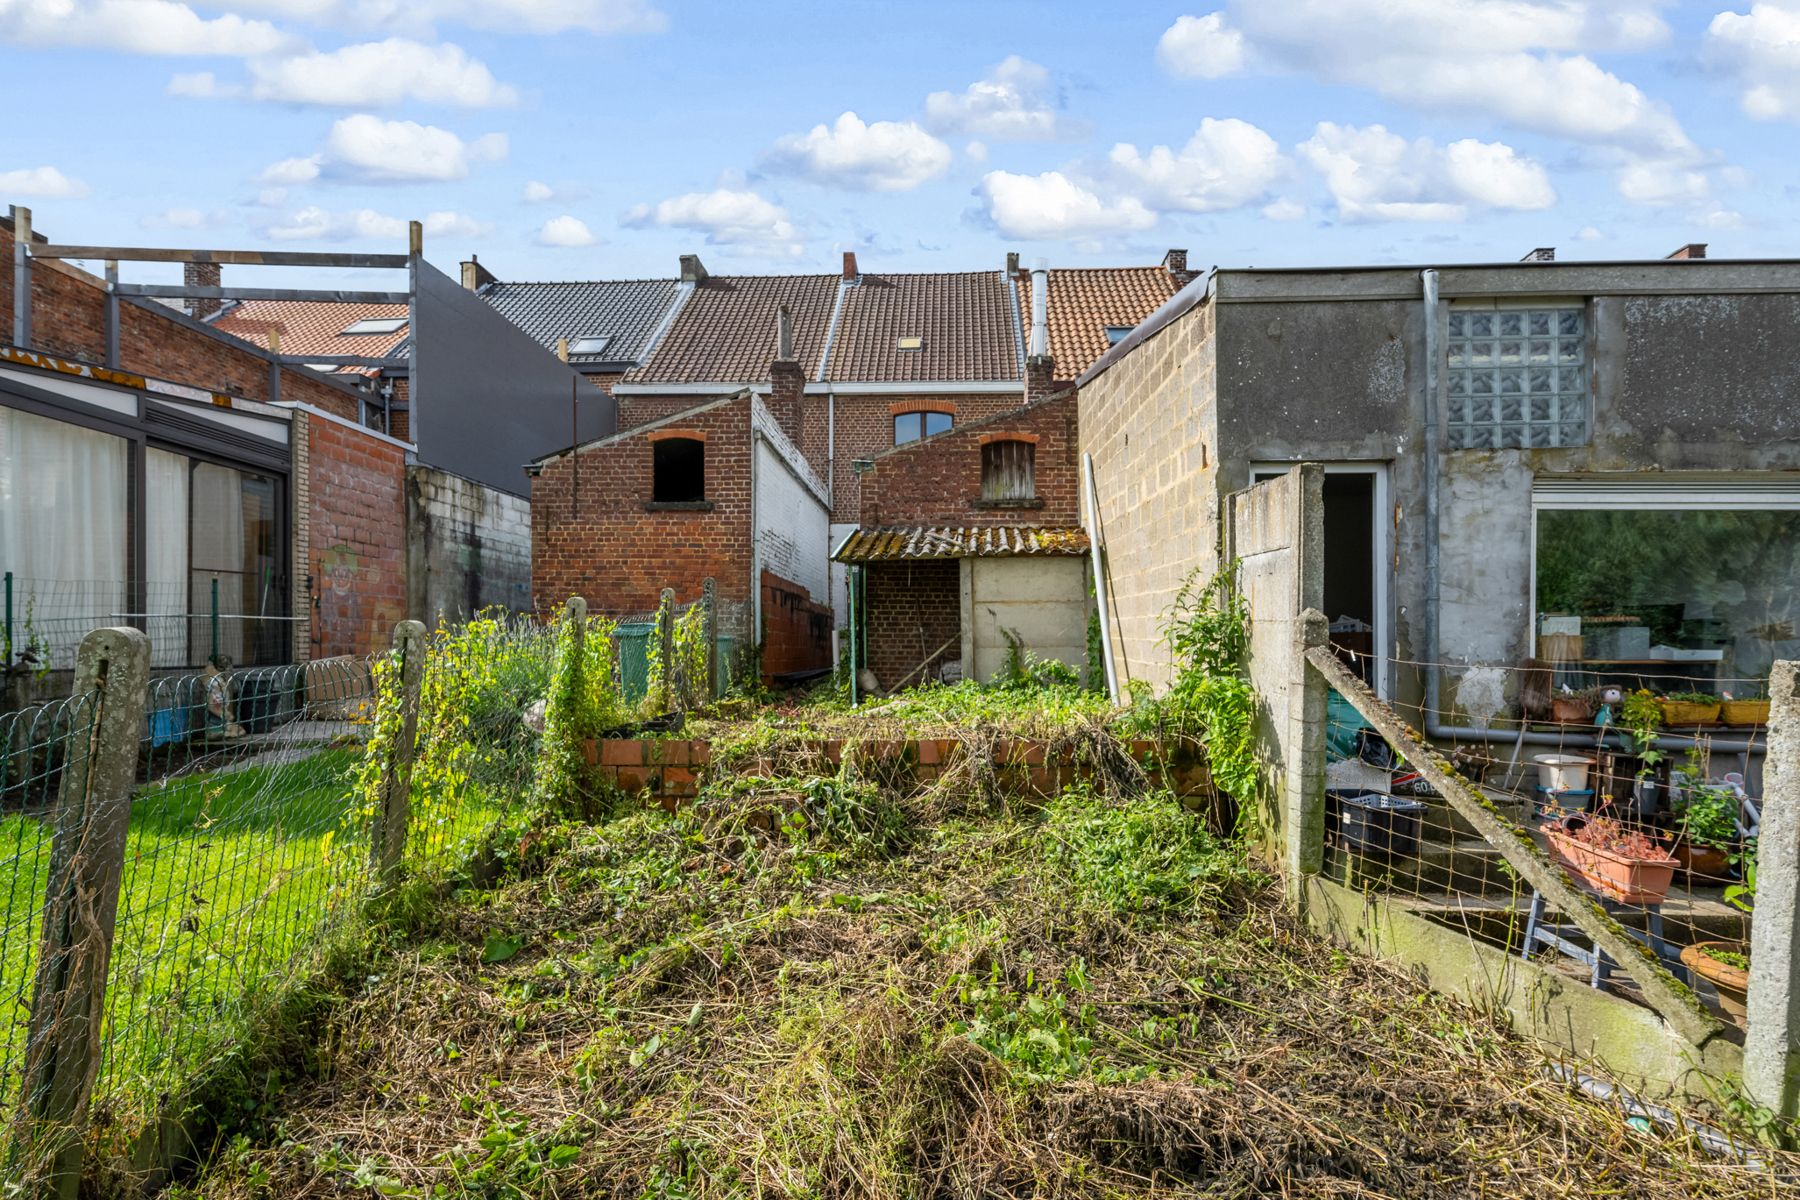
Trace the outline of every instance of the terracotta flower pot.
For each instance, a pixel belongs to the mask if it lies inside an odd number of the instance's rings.
[[[1695,845],[1682,838],[1674,843],[1672,850],[1681,870],[1692,880],[1699,881],[1703,886],[1720,884],[1729,879],[1730,856],[1728,851],[1716,847]]]
[[[1661,903],[1673,881],[1677,860],[1665,851],[1659,859],[1630,857],[1579,840],[1560,822],[1545,828],[1550,856],[1572,876],[1603,895],[1622,903],[1644,905]]]
[[[1586,724],[1592,722],[1594,711],[1592,704],[1584,698],[1569,698],[1557,697],[1552,700],[1551,709],[1551,718],[1553,722],[1561,724]]]
[[[1721,1009],[1737,1024],[1743,1025],[1746,1015],[1748,978],[1747,971],[1712,957],[1712,951],[1723,950],[1744,954],[1748,948],[1741,943],[1718,941],[1704,941],[1687,946],[1680,952],[1680,960],[1689,970],[1710,982],[1717,992]]]

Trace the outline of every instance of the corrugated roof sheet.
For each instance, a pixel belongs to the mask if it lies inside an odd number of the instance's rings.
[[[793,314],[796,355],[811,376],[819,360],[839,288],[839,275],[793,275],[785,276],[712,276],[698,284],[647,361],[624,376],[625,383],[710,383],[745,384],[766,381],[776,349],[778,307],[787,303]]]
[[[1106,352],[1110,344],[1105,333],[1107,326],[1134,327],[1180,290],[1177,279],[1161,265],[1148,267],[1084,268],[1051,268],[1048,278],[1048,325],[1049,349],[1055,360],[1055,374],[1058,379],[1076,379]],[[1031,310],[1031,278],[1027,272],[1018,279],[1020,310],[1028,330]]]
[[[889,527],[853,531],[832,555],[839,562],[866,562],[1041,555],[1078,555],[1088,552],[1089,540],[1085,531],[1077,527],[993,526],[961,527],[940,526],[934,527]]]
[[[635,363],[641,360],[653,335],[676,300],[679,282],[672,279],[554,282],[499,282],[488,285],[479,294],[497,311],[553,353],[559,339],[603,335],[612,339],[601,354],[570,354],[570,363]]]
[[[407,305],[346,303],[329,301],[285,301],[251,300],[235,302],[208,323],[215,329],[235,336],[267,350],[270,332],[278,332],[280,352],[285,355],[345,355],[388,357],[409,335],[406,325],[391,333],[347,335],[341,332],[356,320],[409,318]],[[339,373],[375,376],[380,369],[369,367],[343,367]]]
[[[863,276],[846,289],[824,379],[833,382],[1004,381],[1020,380],[1018,335],[1003,273],[997,271]],[[920,338],[918,349],[900,349],[900,338]]]

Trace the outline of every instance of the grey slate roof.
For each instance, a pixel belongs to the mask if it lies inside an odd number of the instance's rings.
[[[494,282],[483,287],[478,294],[507,319],[554,353],[559,339],[608,334],[613,339],[599,355],[570,355],[571,365],[632,364],[642,360],[654,335],[678,298],[679,281],[672,279],[553,282]]]

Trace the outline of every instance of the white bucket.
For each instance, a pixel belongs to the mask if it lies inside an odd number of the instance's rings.
[[[1547,791],[1585,790],[1587,786],[1588,773],[1594,759],[1570,755],[1546,754],[1534,756],[1533,760],[1538,768],[1540,786]]]

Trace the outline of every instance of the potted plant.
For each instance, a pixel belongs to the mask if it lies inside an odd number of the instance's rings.
[[[1662,724],[1669,726],[1687,726],[1714,724],[1720,716],[1721,704],[1719,697],[1708,693],[1690,691],[1673,693],[1664,696],[1658,701],[1661,712]]]
[[[1767,725],[1770,713],[1770,701],[1767,697],[1743,699],[1735,698],[1728,692],[1721,694],[1721,708],[1720,719],[1726,724],[1734,726],[1748,726]]]
[[[1673,855],[1640,830],[1627,827],[1608,815],[1587,816],[1571,815],[1544,827],[1551,857],[1575,879],[1608,898],[1627,904],[1644,905],[1661,903],[1671,884],[1677,863]]]
[[[1739,805],[1737,793],[1732,788],[1705,782],[1705,771],[1697,749],[1690,749],[1686,762],[1677,772],[1679,785],[1671,790],[1671,811],[1676,821],[1676,836],[1673,851],[1682,868],[1689,876],[1722,881],[1727,877],[1731,853],[1737,844]]]
[[[1750,962],[1748,945],[1740,941],[1709,940],[1688,945],[1680,952],[1680,960],[1692,972],[1712,984],[1718,996],[1720,1008],[1739,1025],[1744,1024],[1747,1008],[1748,973]],[[1734,860],[1742,876],[1742,882],[1726,888],[1724,898],[1727,902],[1747,913],[1753,909],[1756,874],[1755,847],[1750,843]]]
[[[1558,724],[1588,724],[1592,722],[1596,710],[1593,696],[1589,691],[1575,692],[1565,686],[1564,690],[1553,697],[1551,703],[1551,720]]]

